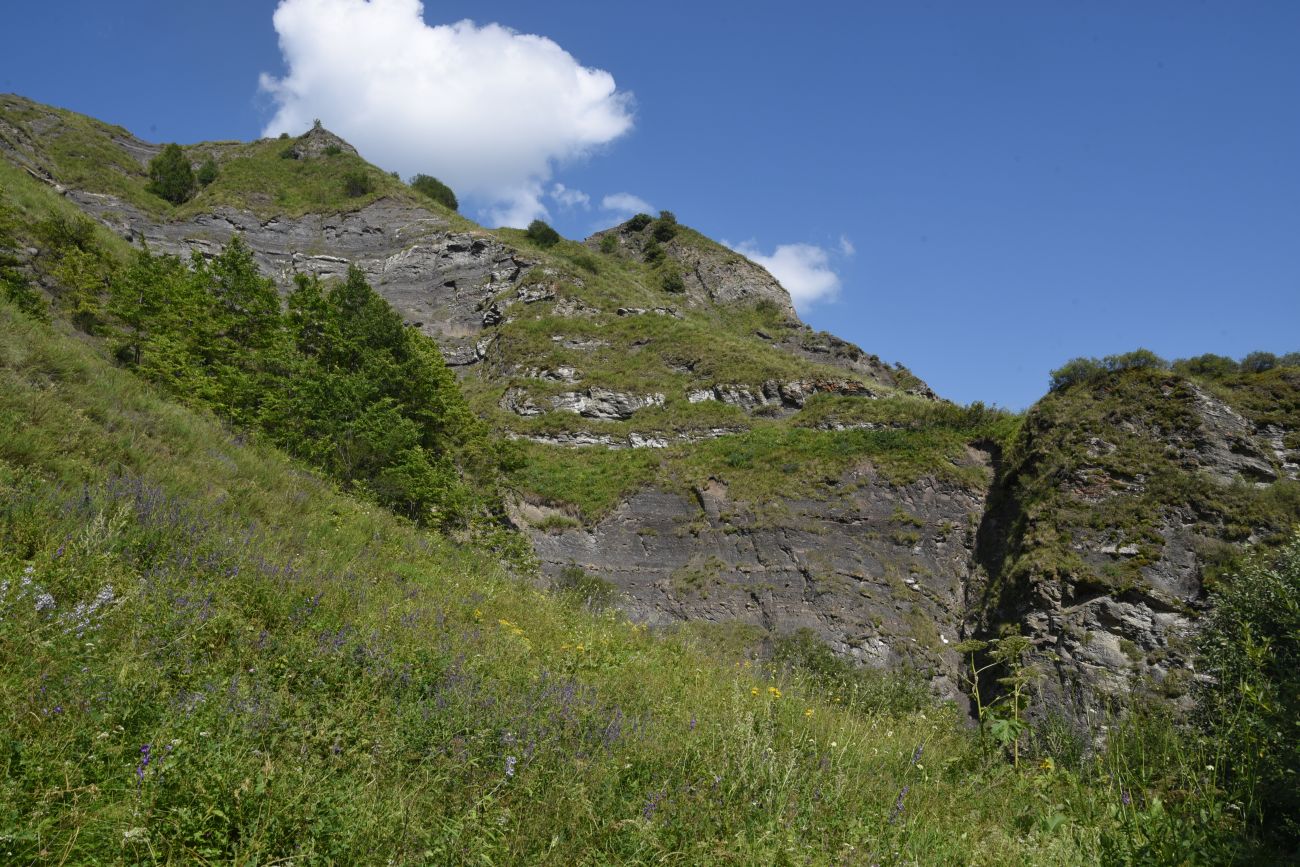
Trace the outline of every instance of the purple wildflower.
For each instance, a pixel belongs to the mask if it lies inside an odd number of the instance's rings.
[[[905,808],[905,799],[911,788],[905,785],[897,797],[888,820],[888,824],[893,824],[903,812]]]
[[[910,763],[915,766],[920,762],[923,754],[924,744],[920,744],[915,749]]]
[[[508,778],[514,777],[516,765],[517,760],[515,756],[511,755],[506,757],[505,762],[505,776]]]
[[[1125,788],[1121,788],[1121,802],[1124,807],[1130,806],[1132,799],[1129,790]]]
[[[151,760],[151,745],[147,743],[142,745],[140,762],[136,770],[138,784],[142,784],[146,770],[150,764]]]

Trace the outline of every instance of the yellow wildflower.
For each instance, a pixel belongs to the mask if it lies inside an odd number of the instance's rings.
[[[781,693],[779,689],[774,686],[770,686],[767,691],[772,697],[777,699],[781,698]]]
[[[814,710],[811,708],[807,708],[804,713],[804,716],[809,718],[814,715]]]
[[[752,687],[751,690],[751,695],[754,696],[758,696],[759,694],[759,689],[756,687]]]

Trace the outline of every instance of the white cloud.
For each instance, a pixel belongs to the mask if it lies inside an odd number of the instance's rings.
[[[815,303],[825,301],[834,301],[841,287],[840,278],[831,267],[830,254],[825,248],[803,243],[778,245],[771,254],[763,254],[753,240],[735,245],[724,241],[726,245],[767,269],[790,294],[796,309],[803,310]]]
[[[281,0],[272,18],[288,73],[282,79],[263,74],[260,87],[273,98],[277,110],[263,134],[299,133],[317,119],[352,143],[370,160],[408,176],[420,172],[438,176],[460,194],[489,204],[491,217],[514,226],[546,213],[542,194],[556,164],[583,157],[627,132],[632,126],[631,95],[618,90],[609,72],[585,67],[553,41],[542,36],[521,34],[497,24],[478,25],[470,21],[434,26],[425,24],[420,0]]]
[[[653,207],[643,199],[628,192],[622,192],[604,196],[600,204],[602,209],[610,212],[622,221],[638,213],[653,213]]]
[[[580,207],[585,210],[590,208],[590,196],[580,190],[569,188],[558,182],[551,187],[550,196],[563,207],[571,209],[576,207]]]
[[[845,235],[841,235],[839,241],[839,246],[841,254],[847,257],[851,257],[856,254],[856,249],[852,242]]]

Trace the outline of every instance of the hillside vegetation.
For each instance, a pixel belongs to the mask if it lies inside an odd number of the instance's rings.
[[[544,251],[507,229],[496,233],[538,257],[537,283],[563,286],[556,299],[514,306],[486,371],[455,380],[433,342],[406,325],[356,268],[337,279],[299,278],[285,297],[258,271],[243,240],[189,261],[134,249],[12,161],[0,161],[0,857],[13,863],[1112,864],[1277,863],[1295,851],[1295,642],[1300,623],[1300,542],[1288,542],[1293,487],[1249,488],[1166,473],[1142,431],[1179,431],[1194,388],[1218,395],[1244,417],[1292,423],[1293,368],[1189,377],[1160,369],[1087,372],[1025,416],[933,400],[904,372],[865,358],[855,373],[775,347],[817,337],[763,302],[653,313],[676,289],[667,262],[706,243],[662,216],[628,232],[611,252],[559,241]],[[612,608],[601,582],[575,569],[544,593],[525,547],[501,517],[512,488],[593,521],[637,485],[694,486],[721,472],[737,496],[759,501],[794,486],[830,498],[843,468],[867,456],[895,484],[927,476],[1016,494],[988,594],[1012,609],[1008,586],[1049,573],[1017,564],[1072,556],[1059,537],[1085,521],[1063,488],[1083,467],[1070,429],[1083,423],[1107,430],[1107,480],[1141,471],[1152,485],[1097,513],[1145,545],[1146,511],[1168,502],[1203,510],[1206,535],[1265,542],[1247,563],[1225,555],[1215,576],[1223,604],[1198,637],[1219,675],[1195,691],[1193,725],[1137,693],[1097,746],[1029,717],[1019,697],[1031,659],[1019,635],[963,645],[980,719],[930,697],[911,673],[856,670],[806,632],[782,637],[762,659],[746,653],[743,628],[649,631]],[[630,434],[630,422],[502,416],[508,382],[545,398],[553,385],[512,368],[578,359],[540,354],[559,326],[579,337],[627,340],[621,352],[580,356],[603,384],[651,389],[675,376],[672,398],[636,417],[636,431],[698,432],[702,425],[735,425],[732,435],[660,449],[570,449],[502,436],[601,428]],[[146,162],[96,154],[120,132],[65,112],[55,123],[59,171],[163,216],[212,205],[223,187],[242,208],[335,207],[288,164],[357,159],[342,150],[303,161],[270,154],[282,141],[210,147],[219,174],[183,205],[148,203]],[[820,376],[856,383],[877,399],[819,392],[795,411],[766,414],[684,397],[695,386]],[[973,441],[1004,457],[1000,479],[960,459]],[[1076,573],[1125,593],[1141,576],[1087,565]],[[597,315],[548,319],[561,299],[589,304]],[[625,356],[642,339],[650,349],[639,364]],[[615,302],[652,310],[619,317]],[[669,252],[646,262],[649,238]]]

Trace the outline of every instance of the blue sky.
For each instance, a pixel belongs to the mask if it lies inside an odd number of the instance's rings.
[[[1049,370],[1075,355],[1100,355],[1145,346],[1165,356],[1300,350],[1300,4],[1289,2],[947,2],[867,3],[661,2],[650,4],[431,2],[422,11],[430,27],[469,18],[547,37],[559,48],[537,60],[608,72],[616,89],[573,124],[604,123],[603,132],[559,129],[552,150],[503,154],[500,159],[550,167],[525,178],[557,229],[576,238],[614,215],[599,208],[605,195],[630,193],[710,235],[767,257],[786,245],[784,263],[807,266],[799,280],[837,281],[838,296],[802,305],[804,319],[913,369],[945,397],[1023,408],[1043,393]],[[0,63],[0,88],[94,115],[159,142],[258,137],[278,118],[335,105],[309,76],[327,77],[365,62],[349,45],[332,65],[328,39],[285,56],[272,20],[276,2],[119,2],[14,3]],[[484,30],[451,35],[481,38],[456,66],[454,82],[433,81],[408,108],[453,139],[440,94],[495,74]],[[258,84],[261,74],[310,84],[291,106]],[[481,106],[503,124],[536,124],[523,104]],[[504,212],[486,193],[469,196],[464,211],[487,221]],[[342,107],[336,119],[370,136],[387,121],[348,115]],[[557,183],[587,195],[590,207],[562,205],[552,194]],[[295,0],[309,12],[356,0]],[[428,166],[430,174],[471,177],[464,166]],[[404,91],[374,93],[374,101],[400,104]],[[518,190],[522,180],[506,177],[492,190]],[[462,160],[453,147],[438,159]]]

